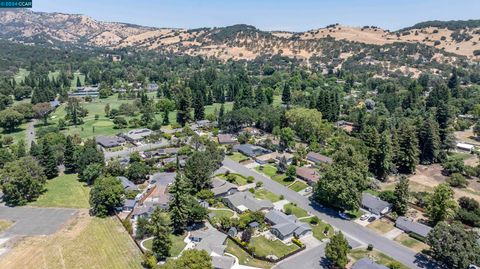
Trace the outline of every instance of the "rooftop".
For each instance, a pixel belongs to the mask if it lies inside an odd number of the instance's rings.
[[[400,229],[405,231],[406,232],[410,232],[414,233],[423,237],[427,237],[428,234],[432,228],[424,224],[417,222],[416,222],[411,219],[404,217],[398,217],[395,223],[395,226]]]
[[[315,169],[307,167],[298,167],[297,166],[296,171],[297,176],[306,180],[313,182],[318,182],[319,178],[320,180],[320,176],[319,174]]]
[[[314,152],[309,152],[307,155],[307,159],[316,163],[326,163],[330,164],[334,161],[331,158],[321,154]]]
[[[364,192],[363,194],[362,192],[362,205],[367,208],[373,213],[380,215],[384,209],[391,207],[391,204],[387,202],[382,200],[378,197],[368,193]]]
[[[228,201],[234,206],[240,210],[244,212],[246,208],[247,209],[251,211],[257,211],[262,210],[268,208],[273,208],[273,204],[270,201],[266,200],[261,200],[254,198],[252,194],[249,192],[237,192],[237,193],[230,195],[224,198]]]
[[[379,264],[368,258],[363,258],[355,262],[351,268],[352,269],[388,269],[388,267]]]

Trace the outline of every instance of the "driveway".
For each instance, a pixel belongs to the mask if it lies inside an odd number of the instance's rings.
[[[407,248],[389,239],[351,221],[344,220],[339,218],[336,211],[332,209],[324,207],[311,201],[307,198],[287,188],[267,177],[253,171],[226,157],[223,162],[224,166],[246,176],[253,176],[255,180],[263,182],[263,187],[279,195],[283,195],[288,200],[292,202],[330,224],[335,228],[342,231],[348,238],[363,243],[364,245],[373,244],[375,248],[411,268],[439,268],[436,264],[428,260],[422,255],[418,254]]]
[[[23,236],[33,236],[53,234],[63,226],[66,222],[72,218],[77,211],[76,209],[50,208],[19,207],[12,207],[0,206],[0,219],[10,220],[14,222],[13,226],[8,229],[1,235],[2,237]]]

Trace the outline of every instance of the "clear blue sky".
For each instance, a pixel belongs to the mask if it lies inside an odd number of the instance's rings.
[[[88,15],[98,20],[133,23],[147,26],[189,28],[224,26],[242,23],[253,25],[264,30],[277,30],[300,31],[323,27],[329,24],[336,23],[353,26],[375,25],[387,29],[394,30],[428,20],[441,20],[480,19],[480,0],[309,0],[160,0],[33,0],[33,10],[38,11],[71,13]]]

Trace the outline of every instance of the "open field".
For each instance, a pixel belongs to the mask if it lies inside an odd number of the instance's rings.
[[[9,136],[13,138],[13,143],[17,143],[20,139],[26,140],[26,131],[28,123],[26,122],[20,125],[12,132],[7,132],[1,128],[0,127],[1,133],[0,133],[3,137],[8,136]]]
[[[352,264],[356,261],[362,258],[367,257],[375,261],[380,264],[384,265],[388,267],[391,263],[395,262],[396,261],[392,258],[382,253],[375,250],[369,251],[365,249],[354,249],[348,254],[352,258],[351,263]],[[408,267],[402,264],[399,265],[401,265],[400,269],[408,269]]]
[[[272,192],[265,189],[261,189],[259,190],[255,190],[255,197],[258,199],[265,199],[269,200],[273,203],[279,201],[280,199],[280,197]]]
[[[9,252],[0,259],[0,268],[39,268],[43,269],[72,268],[116,268],[120,269],[127,268],[141,268],[141,254],[138,248],[127,234],[119,221],[115,217],[102,219],[89,217],[87,210],[84,210],[62,230],[52,235],[39,237],[29,237],[22,240]]]
[[[186,244],[183,240],[185,239],[185,235],[180,235],[180,236],[171,234],[173,235],[170,235],[171,242],[172,240],[172,245],[170,249],[170,257],[175,257],[179,255],[184,248],[185,248]],[[152,249],[153,238],[148,240],[146,240],[143,244],[144,247],[150,250]]]
[[[13,223],[13,222],[8,220],[0,219],[0,233],[4,231],[10,227]]]
[[[26,76],[27,77],[30,73],[31,72],[25,69],[21,68],[20,68],[17,73],[14,77],[15,81],[17,84],[23,82]]]
[[[263,256],[274,255],[278,257],[281,257],[289,253],[294,251],[300,247],[294,244],[287,245],[278,239],[273,241],[269,240],[261,235],[257,237],[252,237],[250,243],[250,247],[254,247],[256,255]]]
[[[243,265],[262,268],[268,269],[272,267],[274,264],[269,263],[265,261],[259,260],[254,258],[234,243],[231,239],[227,239],[227,245],[226,252],[231,254],[235,256],[239,259],[239,264]]]
[[[428,245],[418,240],[411,237],[407,234],[405,233],[400,234],[402,235],[397,236],[394,240],[407,247],[417,252],[420,252],[425,249],[428,249],[429,247]]]
[[[384,234],[394,229],[394,224],[390,221],[386,219],[378,219],[373,222],[367,225],[367,227],[381,234]]]
[[[78,208],[89,208],[89,188],[82,183],[78,181],[78,176],[75,174],[62,174],[55,178],[47,181],[46,188],[46,192],[41,195],[36,201],[30,204],[31,206],[46,207],[55,207]]]

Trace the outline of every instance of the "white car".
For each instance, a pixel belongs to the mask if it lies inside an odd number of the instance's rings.
[[[367,219],[371,216],[369,214],[365,214],[361,216],[360,219],[362,221],[368,220]]]

